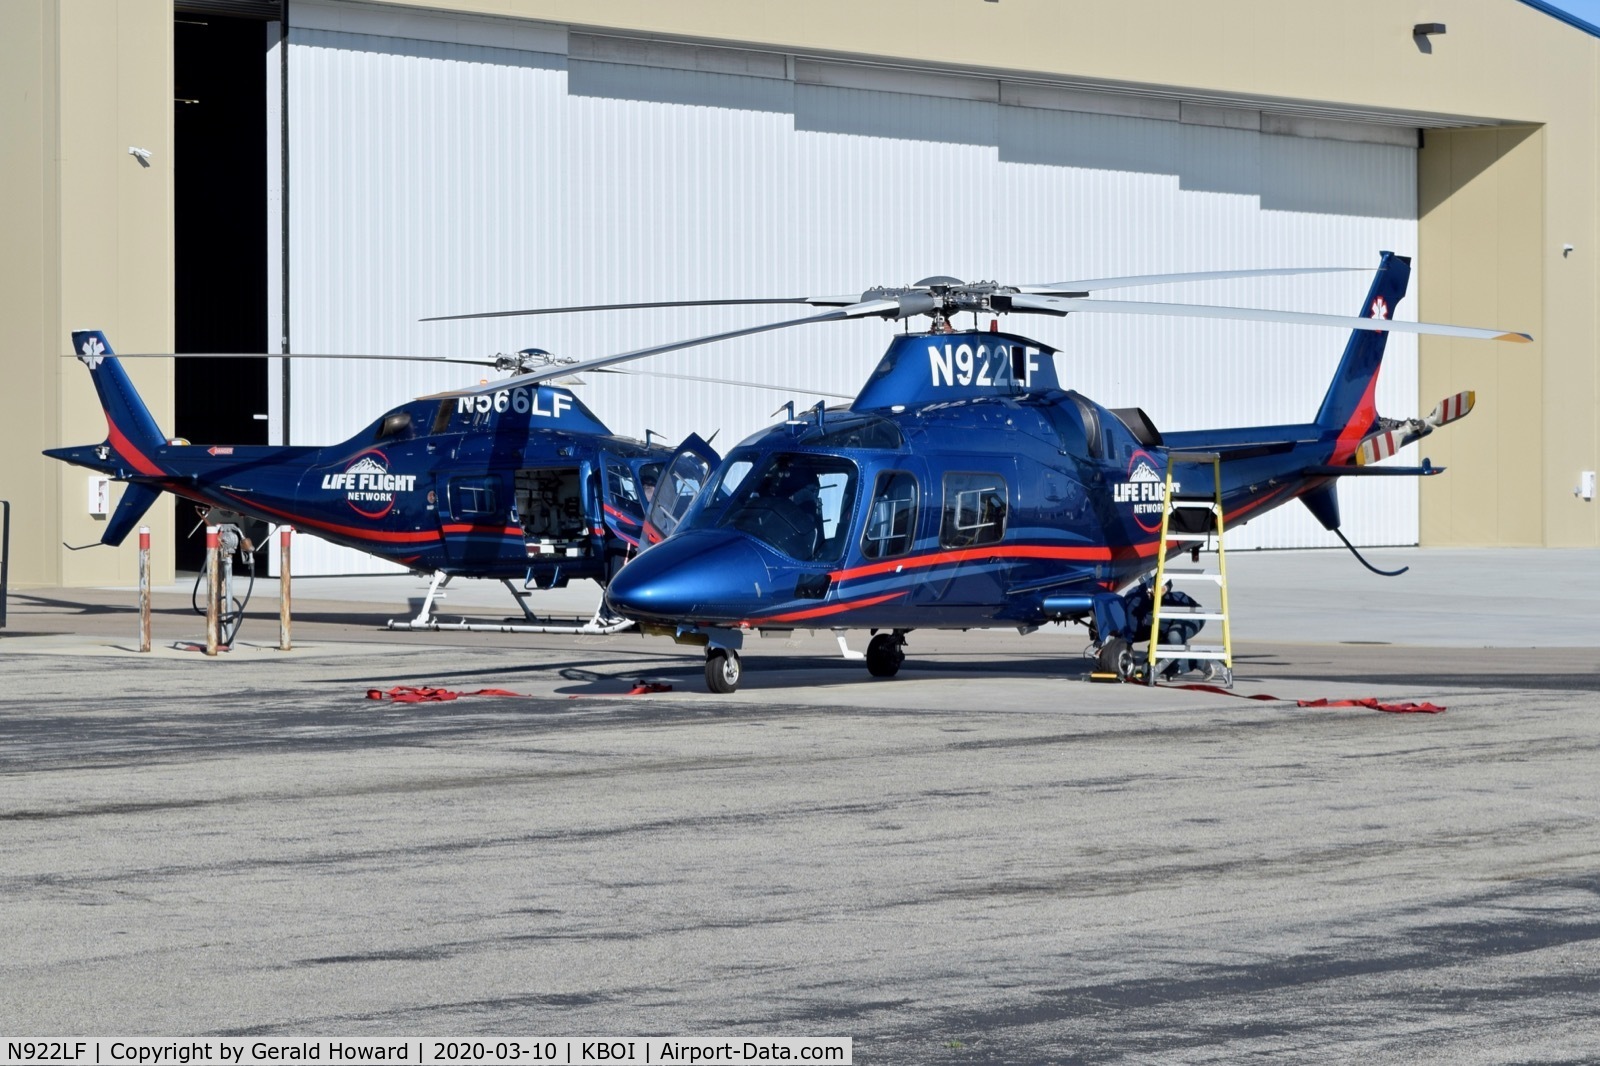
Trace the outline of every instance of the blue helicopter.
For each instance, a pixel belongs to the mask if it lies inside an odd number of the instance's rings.
[[[101,544],[119,546],[163,491],[194,501],[212,524],[286,524],[434,577],[417,618],[390,627],[438,628],[431,606],[442,587],[455,575],[503,581],[523,608],[525,625],[487,627],[588,632],[612,632],[628,623],[601,610],[587,624],[551,624],[532,615],[514,581],[526,589],[547,589],[588,578],[604,586],[640,546],[649,493],[675,454],[692,454],[713,465],[718,458],[707,442],[693,434],[676,449],[613,434],[569,389],[549,384],[513,384],[474,395],[424,398],[391,409],[345,442],[324,447],[196,445],[164,436],[101,331],[73,332],[73,350],[89,369],[105,414],[109,436],[100,444],[50,449],[45,454],[113,477],[127,485],[103,532]],[[488,364],[523,371],[531,364],[562,365],[540,349],[530,349]]]
[[[1393,420],[1379,417],[1373,396],[1389,331],[1526,342],[1528,334],[1390,319],[1408,287],[1410,259],[1384,251],[1359,316],[1095,299],[1090,292],[1135,284],[1317,271],[1262,270],[1010,286],[935,276],[909,287],[872,289],[858,296],[779,300],[835,307],[818,314],[580,363],[573,370],[603,367],[646,355],[803,324],[876,316],[895,320],[928,315],[932,329],[897,335],[855,399],[844,408],[818,407],[746,439],[717,465],[691,452],[675,458],[667,477],[688,490],[657,493],[646,518],[646,540],[656,541],[613,578],[605,595],[611,609],[651,631],[705,647],[707,687],[724,694],[738,688],[743,637],[753,631],[829,628],[873,631],[864,659],[872,676],[893,676],[901,667],[907,635],[917,629],[1020,628],[1072,620],[1090,626],[1099,669],[1125,678],[1136,668],[1131,646],[1150,632],[1152,596],[1141,584],[1163,552],[1174,556],[1188,545],[1160,539],[1168,455],[1173,453],[1217,455],[1221,486],[1207,464],[1185,470],[1182,494],[1210,499],[1219,487],[1229,529],[1296,498],[1341,539],[1336,480],[1354,476],[1431,476],[1441,467],[1379,467],[1376,462],[1471,410],[1471,393],[1451,397],[1426,419]],[[1060,385],[1049,346],[1006,331],[955,331],[950,320],[958,313],[1131,313],[1344,326],[1352,330],[1344,354],[1312,422],[1162,434],[1140,409],[1112,410]],[[512,381],[537,382],[549,372],[536,372]]]

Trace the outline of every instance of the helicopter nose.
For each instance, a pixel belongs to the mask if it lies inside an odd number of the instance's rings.
[[[742,534],[718,530],[690,531],[663,541],[628,563],[610,582],[605,599],[612,610],[634,620],[668,622],[690,620],[713,622],[740,620],[751,616],[769,584],[769,571],[758,549]]]

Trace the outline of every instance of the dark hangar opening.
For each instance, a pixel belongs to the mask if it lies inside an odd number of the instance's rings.
[[[209,10],[184,10],[181,3],[174,16],[175,264],[175,350],[179,352],[263,352],[267,350],[267,55],[269,22],[257,17],[232,17]],[[175,361],[174,434],[197,444],[267,444],[269,423],[254,416],[268,412],[267,360],[179,359]],[[180,499],[177,510],[176,569],[194,571],[203,567],[204,535],[188,536],[199,519],[193,507]]]

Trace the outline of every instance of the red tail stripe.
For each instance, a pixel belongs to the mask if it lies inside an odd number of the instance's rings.
[[[109,412],[107,412],[108,436],[113,449],[124,458],[141,474],[157,476],[167,473],[140,451],[113,421]]]
[[[1353,455],[1365,433],[1376,419],[1375,392],[1378,378],[1375,373],[1367,384],[1362,397],[1337,440],[1330,464],[1335,465],[1347,462]]]

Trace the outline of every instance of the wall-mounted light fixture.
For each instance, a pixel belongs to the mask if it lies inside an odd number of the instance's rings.
[[[1431,23],[1418,23],[1413,26],[1413,37],[1426,37],[1447,34],[1446,24],[1435,22]]]
[[[128,149],[128,153],[136,158],[142,167],[146,168],[150,167],[151,152],[147,149],[131,146]]]

